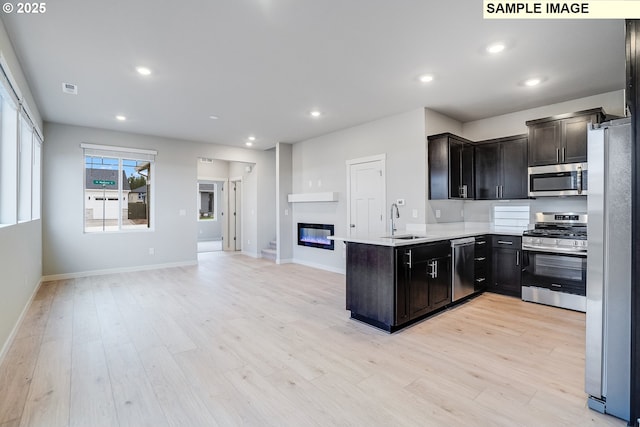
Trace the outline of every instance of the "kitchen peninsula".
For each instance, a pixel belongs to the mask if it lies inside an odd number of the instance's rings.
[[[346,245],[346,309],[351,312],[351,318],[359,320],[388,332],[394,332],[446,308],[464,301],[468,296],[458,299],[452,298],[454,262],[452,258],[452,239],[475,238],[475,248],[470,252],[473,280],[471,296],[476,295],[487,288],[490,269],[490,249],[492,237],[500,236],[499,241],[511,245],[510,250],[514,251],[512,268],[519,269],[515,261],[519,256],[521,230],[507,229],[497,229],[487,224],[458,223],[413,233],[400,233],[393,236],[351,237],[332,237],[336,240],[344,241]],[[520,285],[518,281],[515,291],[503,293],[519,296]],[[503,265],[501,269],[510,269],[509,265]]]

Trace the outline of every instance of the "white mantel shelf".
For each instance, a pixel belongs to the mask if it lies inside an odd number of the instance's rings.
[[[288,202],[292,203],[307,202],[333,202],[338,201],[338,192],[322,192],[320,193],[296,193],[288,195]]]

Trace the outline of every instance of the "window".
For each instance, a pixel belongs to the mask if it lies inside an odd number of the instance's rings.
[[[18,221],[22,222],[31,220],[32,190],[33,136],[33,130],[30,124],[22,114],[20,118],[19,148],[19,165],[18,204]]]
[[[28,106],[21,99],[20,93],[12,78],[2,54],[0,52],[0,224],[9,225],[39,219],[41,215],[41,171],[42,139],[39,130],[32,121]]]
[[[84,156],[84,231],[89,233],[98,232],[138,230],[147,230],[152,228],[152,182],[154,161],[156,152],[148,150],[137,150],[115,147],[83,144]]]
[[[17,221],[17,200],[18,196],[17,191],[18,186],[17,175],[18,140],[17,131],[17,124],[18,116],[16,104],[0,84],[1,109],[0,114],[0,123],[1,127],[0,142],[0,224],[15,224]]]
[[[216,206],[217,202],[216,198],[217,190],[217,184],[205,181],[198,181],[198,220],[217,220],[216,211]]]

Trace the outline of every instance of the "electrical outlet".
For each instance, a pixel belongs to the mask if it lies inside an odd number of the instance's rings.
[[[418,211],[417,209],[413,209],[412,212],[412,217],[414,218],[418,218]]]
[[[397,199],[396,202],[397,205],[400,206],[404,206],[405,204],[405,199]]]

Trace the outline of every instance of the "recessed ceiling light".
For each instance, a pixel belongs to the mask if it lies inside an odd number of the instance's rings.
[[[214,115],[210,115],[209,118],[213,120],[218,120],[219,118],[219,116]]]
[[[148,76],[151,74],[151,70],[149,68],[141,66],[137,67],[136,66],[136,70],[140,75],[144,76]]]
[[[524,80],[524,85],[527,86],[531,87],[539,85],[542,81],[540,78],[532,78],[525,81]]]
[[[502,43],[495,43],[488,46],[487,45],[486,51],[491,54],[496,54],[501,52],[505,49],[505,45]]]
[[[115,118],[119,121],[126,121],[126,116],[122,115],[116,115]]]
[[[246,144],[245,145],[250,147],[251,145],[252,147],[253,143],[249,141],[244,143]]]
[[[434,79],[433,75],[427,74],[420,76],[419,79],[422,83],[427,83],[433,81]]]
[[[248,139],[250,141],[254,141],[257,139],[253,136],[249,136]]]
[[[313,111],[312,112],[311,110],[310,115],[313,117],[317,118],[321,116],[321,112],[316,110]]]

